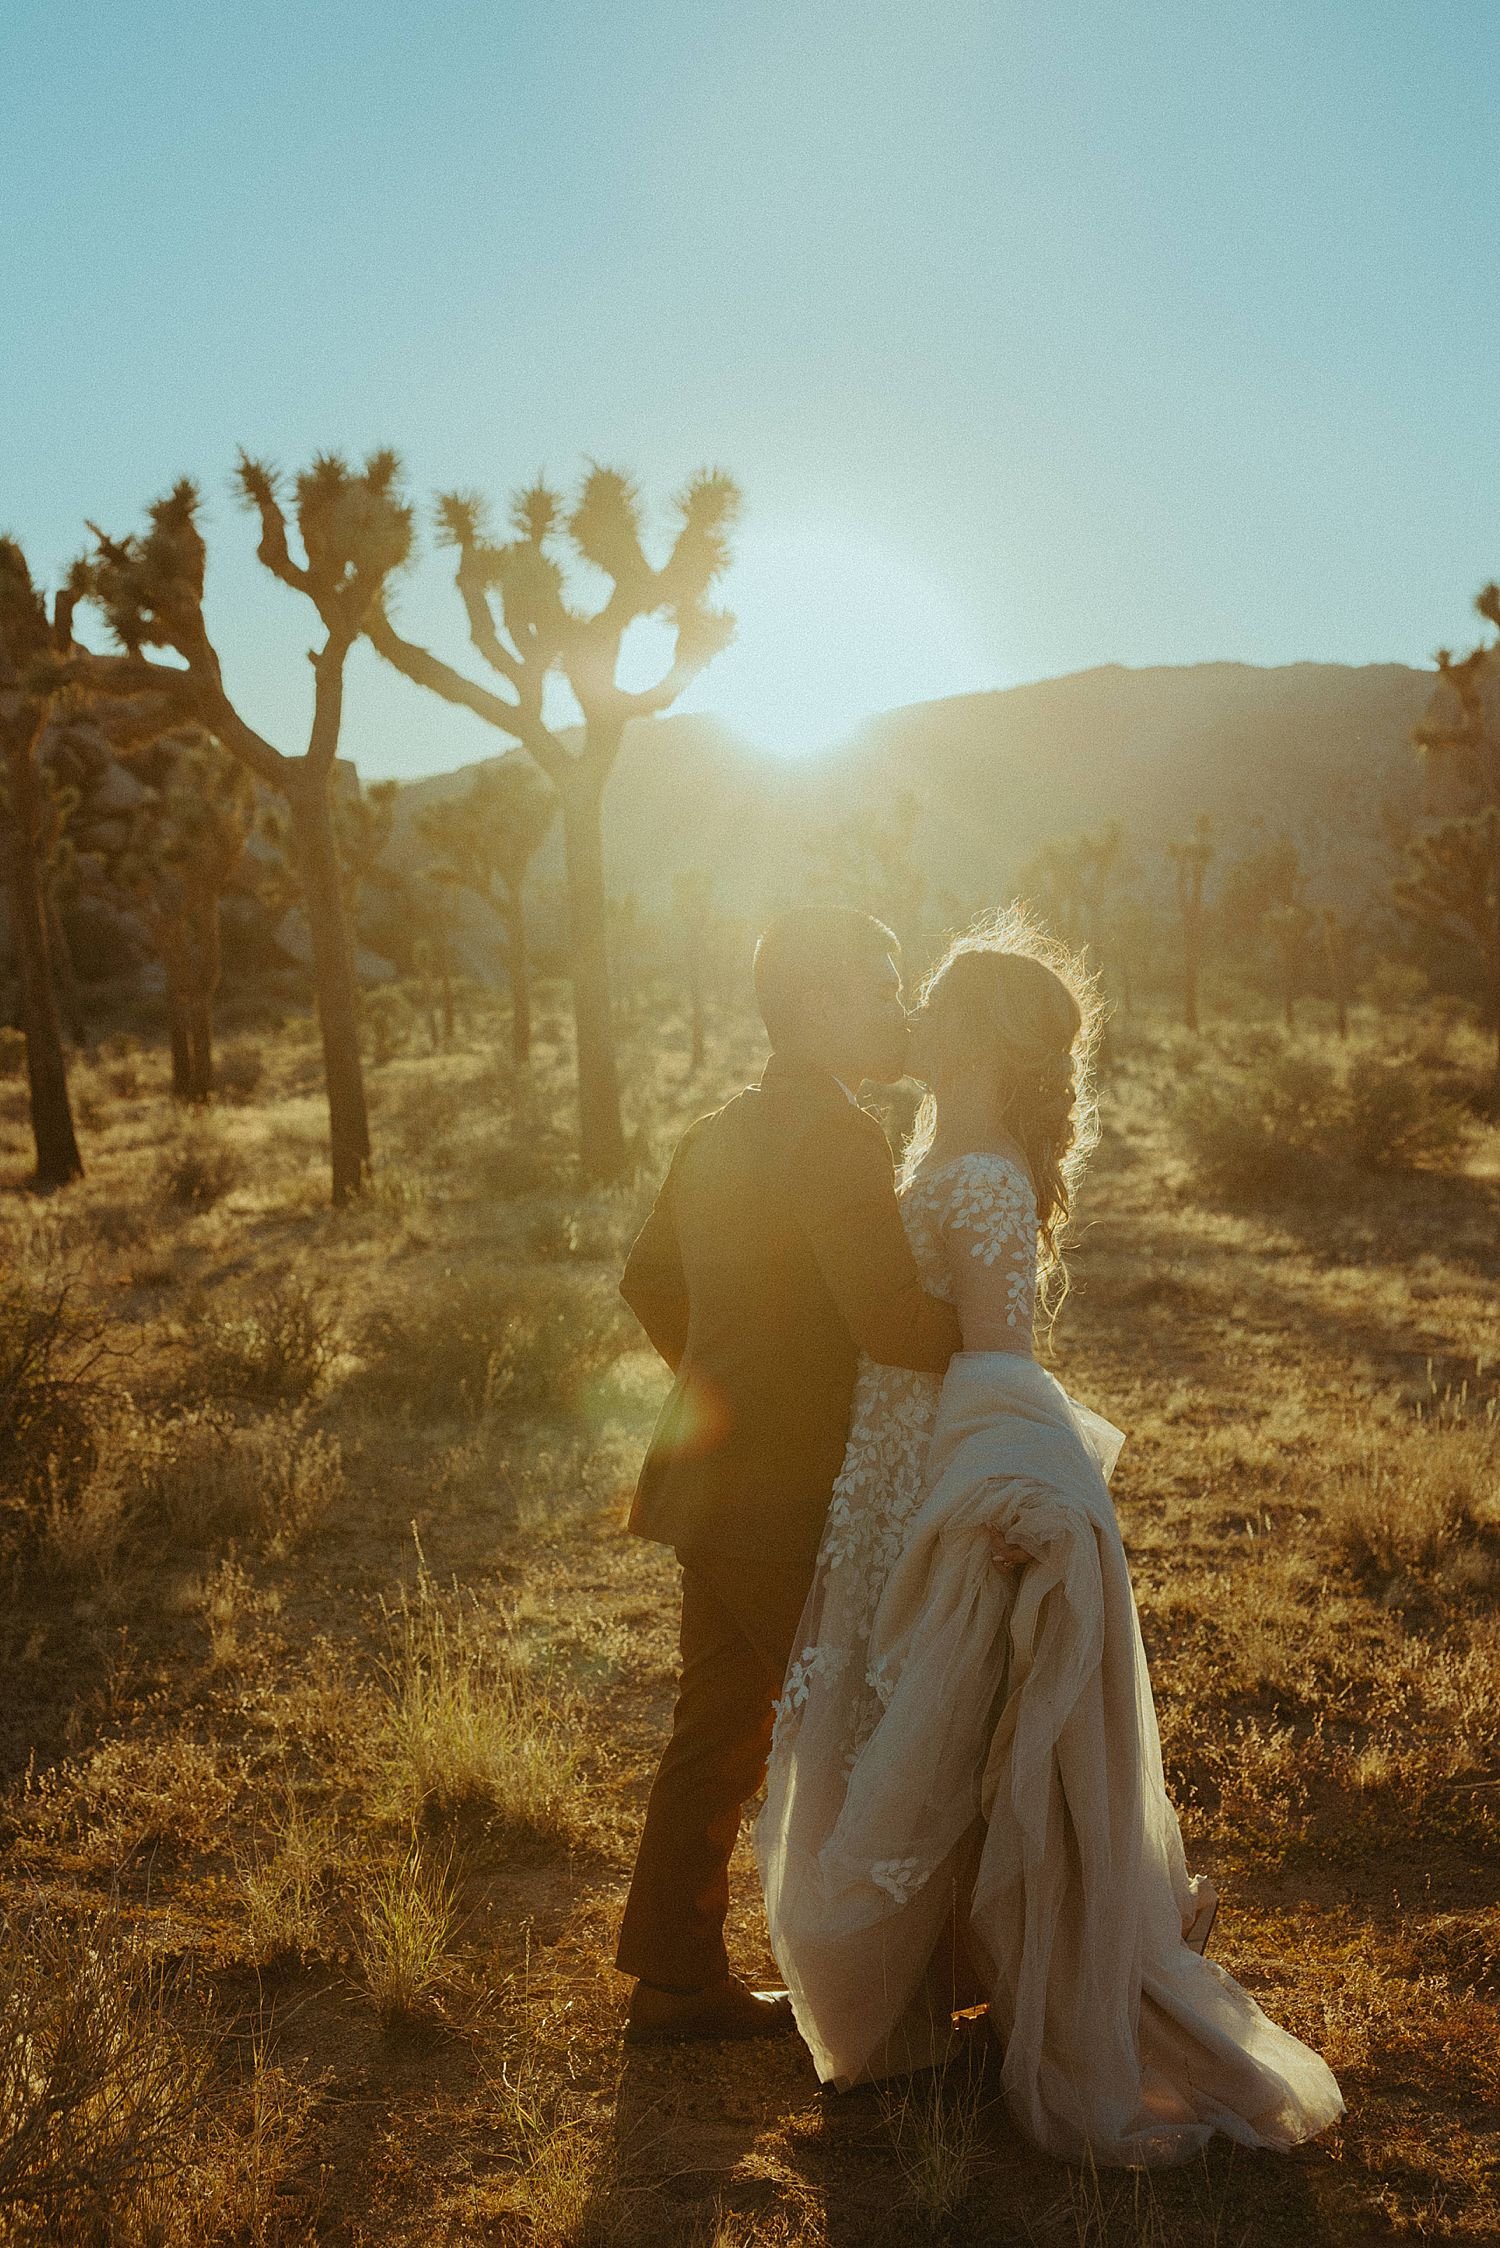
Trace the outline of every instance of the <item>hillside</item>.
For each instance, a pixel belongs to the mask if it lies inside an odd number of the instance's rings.
[[[792,762],[750,749],[713,718],[672,716],[631,726],[607,798],[607,865],[612,888],[652,906],[667,902],[675,873],[690,866],[714,866],[724,909],[753,912],[800,887],[808,832],[910,789],[922,805],[916,850],[933,885],[976,900],[997,894],[1040,843],[1119,820],[1143,852],[1181,832],[1200,810],[1235,828],[1260,816],[1274,829],[1373,826],[1383,799],[1415,803],[1421,780],[1409,733],[1433,691],[1431,673],[1396,664],[1358,667],[1305,663],[1270,669],[1229,663],[1134,670],[1112,665],[1026,686],[909,706],[873,720],[847,747]],[[463,785],[470,768],[413,783],[401,793],[403,815]],[[561,878],[561,842],[555,836],[538,865],[539,881]]]

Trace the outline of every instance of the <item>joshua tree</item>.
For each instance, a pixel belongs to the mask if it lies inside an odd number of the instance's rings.
[[[85,580],[124,649],[165,648],[180,658],[186,673],[154,662],[150,672],[172,684],[185,711],[286,801],[309,922],[329,1111],[334,1202],[340,1206],[361,1190],[370,1169],[370,1145],[357,1022],[357,986],[332,796],[347,655],[390,578],[411,552],[412,517],[399,492],[399,465],[394,454],[380,451],[357,472],[338,456],[322,455],[294,482],[293,507],[304,559],[293,558],[279,477],[267,466],[241,455],[237,478],[241,497],[260,519],[259,559],[277,578],[310,599],[325,635],[310,655],[314,673],[314,710],[306,753],[289,756],[247,724],[229,698],[203,616],[205,548],[197,523],[198,491],[186,480],[151,508],[148,531],[119,542],[98,532]]]
[[[25,1037],[31,1120],[36,1155],[35,1184],[46,1191],[66,1184],[84,1171],[72,1120],[53,973],[44,873],[53,815],[38,762],[38,749],[64,686],[71,641],[72,595],[59,594],[51,613],[15,540],[0,538],[0,752],[4,755],[6,860],[20,996],[21,1026]]]
[[[501,919],[505,932],[507,971],[511,997],[512,1057],[519,1065],[529,1061],[531,1036],[529,953],[524,890],[529,867],[552,825],[556,810],[556,794],[526,758],[513,754],[475,772],[465,793],[430,807],[417,815],[418,830],[437,856],[436,876],[476,893]]]
[[[1466,809],[1429,827],[1411,843],[1407,874],[1394,886],[1401,909],[1473,946],[1496,1039],[1496,1061],[1491,1106],[1500,1115],[1500,716],[1496,693],[1500,649],[1482,644],[1460,660],[1441,649],[1435,657],[1443,687],[1413,740],[1431,768],[1448,768],[1464,793]],[[1476,597],[1475,608],[1485,620],[1500,627],[1500,586],[1490,583]]]
[[[1205,916],[1205,882],[1215,852],[1210,815],[1200,814],[1195,821],[1191,839],[1168,844],[1166,853],[1173,866],[1182,940],[1184,1025],[1193,1034],[1199,1033],[1199,995]]]
[[[654,569],[643,551],[639,495],[624,474],[595,466],[565,520],[560,496],[541,482],[516,496],[507,543],[492,541],[478,497],[453,492],[439,500],[440,535],[458,554],[456,577],[474,649],[501,684],[482,685],[397,633],[382,603],[374,606],[365,627],[378,651],[413,681],[485,720],[524,748],[554,785],[562,810],[571,921],[571,974],[576,1031],[581,1151],[588,1172],[613,1178],[626,1166],[610,992],[607,904],[602,849],[602,795],[629,720],[665,711],[732,637],[733,619],[708,605],[711,591],[727,565],[740,496],[733,481],[717,471],[697,475],[677,500],[681,523],[664,565]],[[674,653],[655,685],[632,693],[617,683],[622,642],[632,623],[665,617],[674,635]],[[556,545],[564,530],[577,558],[606,575],[611,591],[592,613],[570,602]],[[573,747],[543,716],[544,682],[554,669],[565,679],[583,715],[582,741]]]
[[[127,842],[108,870],[112,883],[127,894],[145,921],[166,976],[174,1099],[206,1105],[213,1093],[212,1009],[221,974],[220,902],[243,857],[254,820],[254,785],[249,771],[200,728],[185,727],[147,741],[128,758],[131,768],[153,793],[133,818]]]

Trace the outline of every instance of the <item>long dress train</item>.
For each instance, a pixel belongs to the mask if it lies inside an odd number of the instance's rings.
[[[1000,1154],[974,1154],[922,1170],[903,1201],[904,1218],[927,1283],[988,1338],[1003,1327],[1022,1347],[963,1351],[943,1379],[865,1366],[808,1608],[780,1706],[757,1845],[774,1947],[821,2078],[841,2085],[930,2064],[952,2033],[940,1958],[956,1906],[1004,2049],[1002,2084],[1016,2122],[1048,2152],[1109,2165],[1186,2160],[1216,2129],[1247,2145],[1285,2149],[1327,2127],[1344,2105],[1327,2064],[1268,2017],[1230,1976],[1183,1941],[1199,1901],[1164,1784],[1155,1710],[1125,1555],[1107,1485],[1123,1436],[1073,1401],[1027,1352],[1035,1290],[1036,1210],[1025,1171]],[[1033,1556],[1021,1571],[999,1571],[990,1557],[992,1527]]]

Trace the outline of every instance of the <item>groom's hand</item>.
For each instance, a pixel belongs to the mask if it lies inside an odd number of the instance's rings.
[[[992,1558],[996,1566],[1003,1569],[1022,1567],[1034,1557],[1024,1548],[1008,1542],[1003,1533],[995,1528],[988,1532],[991,1546]]]

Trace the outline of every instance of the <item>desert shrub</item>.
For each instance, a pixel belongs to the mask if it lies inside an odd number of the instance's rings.
[[[74,1928],[40,1912],[0,1922],[0,2227],[8,2238],[56,2241],[117,2239],[142,2196],[177,2170],[208,2082],[213,2050],[197,2023],[190,2026],[165,1977],[118,1925],[102,1917]]]
[[[560,1167],[557,1155],[530,1135],[511,1135],[466,1146],[462,1160],[464,1178],[477,1196],[507,1200],[538,1192],[557,1183]]]
[[[344,1497],[347,1487],[340,1440],[331,1433],[307,1428],[302,1410],[272,1416],[240,1433],[238,1444],[242,1468],[250,1486],[257,1525],[267,1551],[279,1557],[295,1549]]]
[[[210,2243],[241,2241],[262,2247],[306,2233],[290,2194],[308,2106],[308,2094],[283,2071],[255,2060],[249,2068],[226,2065],[230,2043],[188,1975],[158,1966],[112,1914],[74,1923],[38,1911],[0,1925],[0,2237],[17,2248],[207,2248]]]
[[[1428,978],[1422,970],[1411,964],[1382,959],[1360,987],[1360,994],[1383,1015],[1401,1012],[1418,1004],[1429,988]]]
[[[1327,1192],[1339,1167],[1378,1171],[1453,1160],[1463,1145],[1466,1130],[1463,1111],[1426,1072],[1412,1065],[1361,1057],[1343,1069],[1304,1050],[1281,1046],[1265,1059],[1203,1078],[1184,1089],[1174,1105],[1177,1131],[1196,1173],[1209,1189],[1227,1194]]]
[[[0,1290],[0,1500],[26,1508],[71,1492],[89,1476],[96,1458],[92,1414],[97,1395],[97,1370],[107,1346],[105,1329],[76,1312],[67,1285],[41,1292],[15,1280]]]
[[[242,1183],[246,1169],[240,1152],[224,1139],[208,1119],[196,1119],[182,1127],[160,1157],[155,1175],[157,1197],[188,1209],[210,1209]]]
[[[12,1025],[0,1026],[0,1080],[15,1080],[23,1076],[26,1068],[26,1042],[24,1034]]]
[[[321,1387],[340,1351],[338,1324],[318,1285],[291,1275],[265,1290],[243,1309],[213,1315],[206,1325],[199,1370],[212,1391],[249,1399],[279,1401],[307,1399]]]
[[[377,1313],[366,1325],[360,1344],[365,1365],[359,1387],[384,1410],[425,1418],[476,1417],[499,1408],[513,1413],[574,1408],[586,1387],[619,1353],[626,1339],[625,1322],[613,1291],[568,1270],[546,1272],[480,1267],[452,1270]]]
[[[1198,1078],[1181,1093],[1175,1108],[1177,1130],[1195,1170],[1209,1187],[1226,1192],[1291,1191],[1310,1186],[1316,1158],[1328,1152],[1335,1125],[1336,1074],[1329,1065],[1303,1054],[1281,1054],[1254,1068]]]
[[[95,1236],[103,1247],[116,1251],[138,1249],[149,1243],[154,1231],[151,1212],[135,1200],[96,1203],[90,1216]]]
[[[38,1558],[44,1570],[65,1580],[107,1577],[119,1553],[126,1529],[125,1491],[122,1479],[113,1462],[97,1462],[89,1474],[71,1487],[54,1488],[43,1504]]]
[[[1468,1128],[1463,1106],[1447,1097],[1424,1070],[1364,1056],[1351,1063],[1345,1083],[1344,1151],[1363,1168],[1380,1170],[1449,1162],[1464,1147]]]
[[[263,1080],[265,1069],[264,1058],[260,1048],[251,1041],[241,1039],[226,1047],[216,1059],[215,1069],[216,1087],[221,1097],[235,1103],[244,1103],[251,1099]]]
[[[584,1199],[550,1200],[543,1205],[525,1234],[529,1254],[548,1263],[573,1259],[620,1263],[648,1213],[649,1201],[632,1187],[599,1190]]]
[[[163,1532],[172,1544],[201,1545],[220,1535],[242,1533],[250,1524],[249,1493],[237,1470],[235,1422],[223,1406],[212,1403],[184,1407],[169,1413],[151,1413],[124,1397],[113,1407],[103,1434],[111,1471],[122,1487],[124,1509],[131,1525],[149,1533],[158,1545]]]
[[[309,1818],[291,1794],[270,1851],[253,1853],[240,1867],[241,1901],[247,1952],[255,1963],[265,1965],[279,1959],[314,1957],[321,1945],[330,1890],[342,1852],[332,1822]]]

